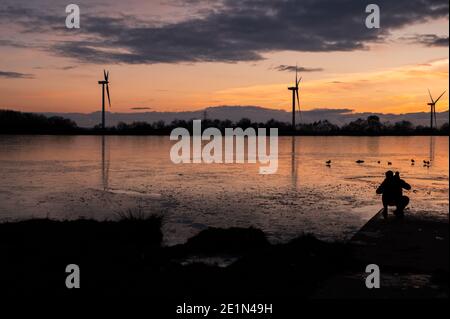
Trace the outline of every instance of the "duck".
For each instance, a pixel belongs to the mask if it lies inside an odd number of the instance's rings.
[[[329,161],[326,161],[326,164],[330,165],[332,161],[331,160],[327,160]]]
[[[364,163],[364,160],[358,160],[355,162],[359,164]]]
[[[387,164],[387,165],[391,166],[389,165],[392,165],[392,162],[388,161]]]

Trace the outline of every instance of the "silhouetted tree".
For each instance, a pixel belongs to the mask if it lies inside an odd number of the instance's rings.
[[[25,113],[7,110],[0,110],[0,131],[4,133],[67,133],[76,132],[78,128],[75,122],[69,119],[57,116],[49,117],[42,115],[31,113]]]
[[[370,133],[380,133],[382,130],[382,124],[379,117],[374,115],[372,115],[367,118],[367,126],[368,124],[367,131]]]
[[[119,122],[116,126],[108,127],[104,131],[99,124],[90,129],[79,128],[74,121],[61,117],[47,117],[42,115],[5,110],[0,110],[0,133],[15,134],[128,134],[143,134],[168,135],[175,127],[184,127],[192,133],[193,120],[173,120],[169,125],[162,121],[151,123],[137,121],[132,123]],[[391,135],[427,135],[431,133],[428,127],[420,125],[416,127],[409,121],[400,121],[393,124],[388,122],[382,123],[378,116],[372,115],[365,119],[357,119],[340,127],[326,120],[322,120],[311,123],[298,123],[296,127],[296,134],[303,135],[380,135],[384,134]],[[223,134],[226,128],[240,127],[246,129],[252,127],[256,129],[261,127],[272,128],[277,128],[280,135],[292,135],[291,124],[271,119],[265,123],[259,122],[253,122],[246,117],[236,122],[229,120],[207,119],[202,122],[202,128],[217,127]],[[433,134],[449,135],[449,126],[446,122],[439,129],[435,130]]]
[[[245,129],[252,126],[252,123],[250,119],[246,118],[242,118],[241,120],[236,123],[236,126]]]
[[[394,128],[395,132],[402,133],[409,133],[413,131],[414,129],[413,125],[411,122],[403,120],[404,121],[397,122],[394,124]]]

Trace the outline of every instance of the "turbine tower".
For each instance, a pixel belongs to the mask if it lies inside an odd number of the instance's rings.
[[[300,117],[300,110],[299,95],[298,90],[299,92],[299,84],[302,78],[300,77],[298,80],[298,69],[296,64],[295,86],[291,87],[288,87],[288,90],[292,91],[292,130],[295,131],[296,124],[295,121],[296,100],[297,104],[299,113],[299,119]]]
[[[433,98],[429,89],[428,88],[429,97],[430,95],[431,102],[426,105],[429,105],[430,107],[430,128],[432,131],[433,127],[433,123],[436,129],[437,127],[437,123],[435,106],[436,104],[446,91],[444,91],[435,101]]]
[[[97,83],[102,85],[102,130],[105,130],[105,88],[106,90],[108,101],[109,107],[111,108],[110,98],[109,89],[109,79],[108,81],[109,75],[109,70],[108,72],[104,70],[104,80],[100,81]]]

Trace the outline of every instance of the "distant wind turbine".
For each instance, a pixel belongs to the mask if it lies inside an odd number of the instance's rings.
[[[108,72],[104,70],[104,80],[102,81],[97,81],[99,82],[97,83],[102,85],[102,130],[106,129],[105,128],[105,87],[106,89],[106,90],[109,106],[111,108],[110,98],[109,89],[109,79],[108,81],[109,75],[109,70]]]
[[[301,76],[298,80],[298,69],[296,64],[295,86],[287,88],[292,91],[292,130],[295,131],[296,123],[295,125],[295,120],[296,100],[297,102],[298,109],[299,115],[299,119],[301,115],[300,112],[299,92],[299,83],[301,82],[302,78]]]
[[[433,127],[433,123],[434,121],[434,125],[437,129],[437,123],[435,106],[436,104],[439,100],[445,93],[447,91],[445,91],[435,100],[433,100],[433,98],[429,89],[428,88],[429,97],[430,95],[431,102],[426,105],[429,105],[430,107],[430,128],[432,131]]]

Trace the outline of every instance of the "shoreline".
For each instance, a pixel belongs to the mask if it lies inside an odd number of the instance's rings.
[[[82,219],[70,221],[59,221],[40,219],[0,223],[0,253],[5,259],[0,266],[0,283],[7,292],[17,295],[28,295],[38,291],[50,295],[68,292],[63,285],[65,276],[64,265],[78,263],[83,273],[84,293],[113,295],[130,294],[134,295],[171,296],[175,290],[178,297],[194,296],[229,296],[237,294],[243,296],[272,296],[276,294],[318,299],[365,299],[391,297],[396,298],[419,297],[435,298],[448,297],[448,222],[415,216],[408,216],[403,220],[397,220],[392,217],[385,222],[377,215],[370,220],[348,242],[324,242],[311,235],[304,235],[282,244],[270,244],[263,231],[253,228],[207,228],[184,243],[173,246],[162,246],[161,218],[156,216],[134,216],[130,214],[117,221],[98,221]],[[378,263],[382,272],[381,284],[387,288],[370,290],[365,287],[363,270],[367,263]],[[410,236],[419,225],[421,229],[419,236]],[[27,273],[26,269],[32,268],[33,272]],[[441,256],[446,248],[446,257]]]
[[[0,136],[15,136],[19,135],[28,136],[160,136],[169,137],[171,132],[151,133],[142,133],[138,132],[134,133],[102,132],[0,132]],[[446,137],[450,137],[449,133],[443,133],[429,134],[427,131],[422,134],[416,133],[408,134],[404,133],[392,134],[347,134],[343,133],[337,134],[315,133],[307,134],[309,133],[300,132],[296,134],[282,132],[278,132],[278,136],[285,136],[289,137],[300,136],[309,136],[313,137],[315,136],[322,137],[320,136],[341,137],[439,137],[443,136]]]
[[[223,135],[227,128],[237,129],[236,128],[256,130],[260,128],[273,129],[278,129],[278,135],[289,136],[293,135],[306,136],[410,136],[449,135],[448,122],[441,123],[441,126],[432,126],[420,125],[403,119],[395,122],[383,121],[376,115],[365,115],[351,121],[337,125],[326,119],[311,121],[307,123],[294,123],[272,119],[264,121],[253,121],[249,118],[243,117],[239,120],[225,120],[203,118],[203,120],[194,117],[188,120],[180,120],[174,119],[168,123],[163,120],[157,121],[135,120],[130,123],[120,121],[115,125],[98,125],[80,126],[73,120],[59,116],[48,116],[11,110],[0,110],[0,134],[18,134],[22,133],[31,134],[70,134],[109,135],[170,135],[175,128],[182,128],[192,134],[195,130],[193,126],[196,121],[203,121],[204,128],[214,128],[220,130]]]
[[[448,219],[427,216],[423,214],[406,215],[401,219],[394,217],[390,214],[387,220],[383,218],[380,211],[370,220],[350,239],[349,243],[353,246],[356,259],[363,264],[377,264],[380,270],[381,289],[367,289],[360,279],[368,275],[363,270],[355,272],[346,272],[330,279],[327,283],[323,285],[318,296],[324,298],[349,299],[361,299],[376,298],[384,299],[393,298],[397,299],[414,298],[449,298],[449,284],[449,223]],[[339,287],[344,282],[352,288],[338,293]]]

